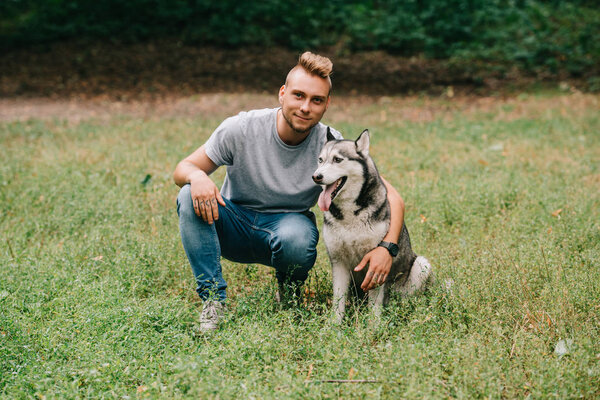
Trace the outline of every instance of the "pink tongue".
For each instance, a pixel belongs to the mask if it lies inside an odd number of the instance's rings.
[[[330,207],[332,201],[331,196],[332,193],[336,187],[336,183],[332,183],[334,184],[328,185],[326,187],[321,193],[318,200],[318,204],[319,208],[323,211],[328,211]]]

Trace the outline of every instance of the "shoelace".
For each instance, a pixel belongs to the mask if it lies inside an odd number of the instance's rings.
[[[203,311],[202,316],[204,320],[209,320],[214,318],[217,317],[218,314],[215,306],[211,304],[212,305],[207,306]]]

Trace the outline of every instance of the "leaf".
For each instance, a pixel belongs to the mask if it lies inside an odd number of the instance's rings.
[[[145,186],[150,182],[152,175],[150,174],[146,174],[146,175],[142,181],[141,180],[141,184]]]
[[[352,367],[351,367],[348,373],[348,380],[352,380],[355,375],[356,375],[357,371]]]
[[[104,256],[101,255],[97,256],[93,258],[92,259],[92,260],[97,261],[99,261],[103,259],[103,257]]]
[[[557,356],[562,357],[570,352],[573,344],[573,340],[571,339],[566,339],[568,340],[560,339],[555,346],[555,348],[554,352]]]
[[[310,364],[309,368],[305,381],[309,381],[313,370],[313,364]]]
[[[560,214],[562,211],[562,209],[558,209],[553,212],[552,211],[552,216],[555,217],[560,218]]]
[[[504,144],[502,143],[497,143],[493,145],[492,145],[489,147],[488,148],[489,151],[502,152],[504,151]]]
[[[489,165],[489,164],[486,160],[480,159],[479,158],[478,163],[485,166]]]
[[[148,387],[144,385],[141,385],[137,387],[137,393],[142,393],[148,390]]]
[[[422,214],[420,215],[421,221],[421,223],[425,223],[427,220],[427,218]]]

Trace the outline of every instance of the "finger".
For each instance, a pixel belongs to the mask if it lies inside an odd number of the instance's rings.
[[[369,290],[379,285],[380,274],[375,273],[373,276],[369,289]]]
[[[200,200],[199,203],[199,207],[201,212],[201,216],[205,222],[208,222],[207,214],[206,209],[204,202],[205,201]]]
[[[368,253],[367,255],[365,255],[361,261],[354,269],[354,271],[359,271],[363,269],[367,264],[369,260],[370,257]]]
[[[221,195],[221,194],[217,189],[216,192],[216,198],[219,204],[223,205],[221,206],[226,206],[226,204],[224,200]]]
[[[199,201],[198,199],[194,199],[193,201],[193,205],[195,213],[198,217],[201,217],[201,213],[199,205]]]
[[[369,290],[370,285],[372,280],[373,274],[373,272],[372,271],[368,271],[362,284],[361,285],[361,289],[363,289],[365,291]]]
[[[381,275],[379,274],[374,274],[374,275],[368,290],[374,289],[376,287],[380,285],[379,280],[381,279]]]
[[[209,225],[213,223],[214,221],[213,214],[213,210],[212,205],[210,200],[205,200],[204,203],[204,207],[206,211],[206,215],[207,217],[206,221]]]
[[[214,220],[218,220],[219,216],[218,203],[216,198],[212,198],[210,202],[211,202],[211,206],[213,218]]]

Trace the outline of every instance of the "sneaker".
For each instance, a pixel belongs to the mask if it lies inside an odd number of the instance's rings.
[[[209,300],[204,302],[204,303],[200,319],[200,332],[208,332],[216,330],[218,326],[220,318],[222,317],[225,308],[224,304],[218,301]]]

